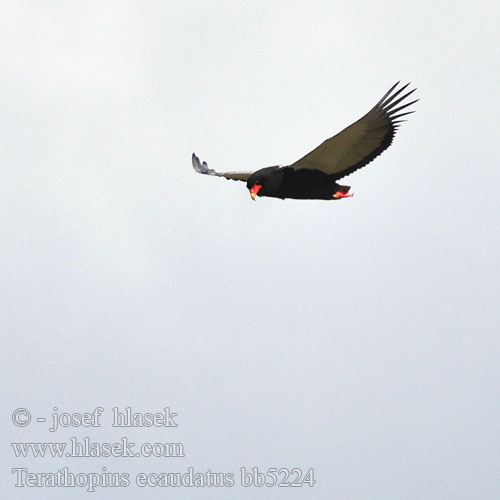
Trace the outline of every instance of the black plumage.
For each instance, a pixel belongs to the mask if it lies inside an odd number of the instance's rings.
[[[316,148],[296,162],[288,166],[267,167],[253,172],[217,172],[209,168],[205,162],[201,163],[194,153],[192,159],[193,166],[198,173],[224,177],[228,179],[246,181],[252,197],[263,196],[279,198],[308,199],[335,199],[352,196],[349,192],[350,187],[339,185],[336,181],[367,165],[391,145],[395,134],[402,120],[400,118],[414,111],[401,112],[419,100],[403,103],[416,89],[401,95],[409,84],[405,85],[397,90],[398,81],[367,114],[334,136],[326,140]]]

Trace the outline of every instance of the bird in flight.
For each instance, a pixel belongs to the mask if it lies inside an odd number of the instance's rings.
[[[391,88],[367,114],[334,136],[328,139],[296,162],[286,166],[272,166],[253,171],[240,171],[218,172],[209,168],[206,162],[201,163],[198,157],[193,152],[192,161],[194,169],[199,173],[245,182],[253,200],[258,196],[266,197],[300,199],[319,199],[328,200],[352,197],[349,186],[339,185],[337,181],[368,164],[390,146],[401,122],[405,121],[400,118],[415,111],[403,111],[419,100],[404,102],[416,89],[404,93],[409,83],[397,89],[399,82]]]

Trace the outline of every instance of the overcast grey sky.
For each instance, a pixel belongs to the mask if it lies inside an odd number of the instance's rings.
[[[1,146],[2,353],[2,469],[5,498],[254,499],[498,499],[500,495],[500,226],[499,221],[500,9],[498,2],[300,1],[210,2],[134,1],[40,2],[3,0],[0,36]],[[244,184],[197,175],[189,164],[193,150],[214,169],[247,170],[292,162],[367,112],[398,79],[418,86],[416,111],[400,129],[392,147],[370,165],[345,179],[356,196],[337,202],[251,199]],[[96,442],[182,442],[186,458],[16,458],[10,442],[61,442],[87,437]],[[36,473],[68,468],[72,473],[128,472],[132,485],[87,492],[85,488],[15,487],[14,467]],[[236,485],[223,488],[138,488],[134,478],[140,472],[184,472],[188,469],[234,473]],[[297,488],[239,487],[239,468],[314,468],[316,485]],[[111,428],[111,409],[116,406],[142,412],[176,411],[178,428]],[[62,412],[91,412],[103,406],[101,427],[48,430],[54,406]],[[33,421],[26,427],[14,427],[10,416],[17,407],[29,409]]]

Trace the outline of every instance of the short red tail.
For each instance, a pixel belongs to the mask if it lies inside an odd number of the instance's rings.
[[[351,197],[354,195],[350,193],[349,194],[350,186],[339,186],[337,192],[333,193],[333,198],[337,199],[342,198]]]

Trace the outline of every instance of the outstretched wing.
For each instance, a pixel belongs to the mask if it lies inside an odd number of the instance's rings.
[[[368,113],[336,135],[328,139],[312,151],[290,166],[295,170],[304,169],[314,169],[332,175],[339,179],[368,164],[390,146],[399,125],[403,120],[398,119],[414,111],[400,112],[418,100],[397,106],[417,89],[412,90],[401,97],[397,98],[410,84],[405,85],[395,92],[394,91],[400,82],[394,85]]]
[[[227,179],[234,180],[247,181],[250,176],[253,172],[217,172],[213,169],[209,169],[206,162],[201,163],[198,157],[193,153],[192,158],[192,163],[193,167],[198,173],[215,176],[224,177]]]

